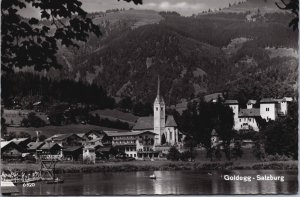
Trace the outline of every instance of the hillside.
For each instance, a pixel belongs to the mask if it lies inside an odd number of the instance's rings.
[[[61,71],[48,71],[47,76],[57,80],[65,78],[90,84],[95,84],[104,88],[108,95],[118,100],[125,97],[129,97],[133,100],[152,103],[155,97],[157,76],[160,75],[161,81],[161,92],[168,104],[176,104],[182,99],[191,99],[212,92],[228,90],[232,97],[245,97],[244,89],[246,84],[253,83],[253,76],[255,76],[255,88],[260,90],[247,95],[255,98],[262,96],[273,96],[287,94],[291,96],[296,95],[295,89],[297,76],[298,48],[298,32],[294,32],[287,26],[292,16],[286,13],[272,12],[260,13],[249,21],[247,17],[249,13],[245,12],[214,12],[191,17],[185,17],[165,14],[161,16],[156,11],[142,10],[122,10],[106,13],[96,13],[90,14],[94,21],[99,24],[104,34],[101,38],[91,37],[87,43],[82,43],[79,50],[71,48],[61,48],[57,56],[59,60],[64,66]],[[233,5],[229,9],[251,8],[255,13],[261,2],[257,0],[250,0],[244,3]],[[275,6],[268,0],[266,8]],[[280,84],[276,91],[262,91],[266,89],[275,89]],[[282,73],[275,77],[273,73]],[[288,80],[283,76],[289,76]]]

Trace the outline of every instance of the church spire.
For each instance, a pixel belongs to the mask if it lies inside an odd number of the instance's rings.
[[[158,81],[157,94],[158,99],[160,96],[160,78],[158,74]]]
[[[158,78],[157,91],[157,95],[155,101],[157,103],[164,104],[164,100],[163,99],[160,95],[160,78],[158,74]]]

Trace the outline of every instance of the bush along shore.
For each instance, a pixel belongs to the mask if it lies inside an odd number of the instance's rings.
[[[144,171],[154,171],[193,170],[219,170],[223,171],[240,170],[298,170],[298,161],[274,162],[241,163],[227,162],[175,162],[171,161],[159,162],[158,163],[154,162],[149,163],[133,161],[134,162],[119,163],[121,162],[116,163],[110,162],[106,163],[86,164],[58,163],[55,171],[57,174],[70,173],[82,173],[105,172],[121,172]],[[27,171],[36,171],[40,169],[39,164],[33,164],[15,163],[8,166],[3,165],[2,169],[16,171],[14,170]]]

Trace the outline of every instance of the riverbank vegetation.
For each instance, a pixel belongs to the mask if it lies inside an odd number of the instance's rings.
[[[130,161],[126,162],[111,162],[97,163],[93,165],[77,163],[58,163],[55,171],[60,174],[63,173],[81,173],[104,172],[120,172],[143,171],[156,171],[189,170],[219,170],[223,171],[240,170],[298,170],[298,161],[292,161],[270,162],[252,162],[254,163],[244,162],[193,162],[171,161],[156,161],[152,162],[146,161]],[[3,165],[3,170],[9,170],[13,171],[17,170],[26,171],[35,171],[40,168],[39,164],[10,163],[9,165]]]

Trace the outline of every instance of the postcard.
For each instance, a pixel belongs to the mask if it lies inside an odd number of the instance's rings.
[[[32,196],[47,196],[192,195],[285,195],[298,194],[298,69],[299,59],[298,40],[299,0],[59,0],[1,0],[1,195]]]

